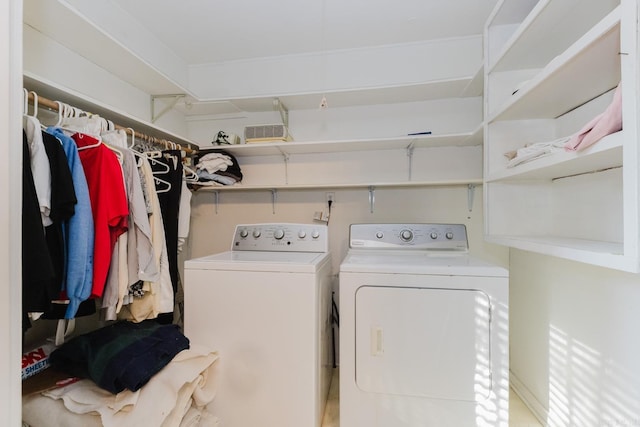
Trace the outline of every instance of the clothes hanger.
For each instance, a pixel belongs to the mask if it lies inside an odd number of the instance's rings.
[[[163,193],[171,191],[172,184],[155,176],[155,173],[154,176],[154,181],[156,185],[156,192],[159,193]],[[157,188],[157,184],[161,184],[165,186],[164,188],[160,188],[160,189]]]

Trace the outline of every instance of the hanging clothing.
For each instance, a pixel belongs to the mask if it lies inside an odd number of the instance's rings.
[[[67,257],[63,233],[63,224],[74,215],[77,201],[71,173],[64,150],[59,140],[54,136],[46,132],[42,132],[44,147],[49,161],[51,174],[51,207],[49,217],[52,223],[44,229],[54,269],[54,279],[50,286],[49,293],[53,299],[58,299],[63,288],[65,261]]]
[[[114,246],[118,237],[128,228],[128,204],[124,186],[122,169],[114,152],[94,137],[84,134],[76,133],[72,137],[78,147],[79,155],[86,177],[90,197],[95,229],[93,281],[91,295],[93,297],[100,298],[103,294]]]
[[[45,227],[51,225],[52,221],[49,217],[51,206],[51,174],[49,161],[45,150],[40,123],[34,116],[25,116],[24,129],[26,133],[29,149],[30,156],[31,170],[41,213],[41,221]]]
[[[178,220],[178,234],[177,249],[179,254],[182,250],[185,242],[189,234],[190,226],[191,204],[192,193],[188,188],[185,180],[183,178],[182,182],[182,186],[179,209]]]
[[[130,286],[130,292],[120,313],[118,318],[138,322],[153,318],[157,318],[159,314],[172,312],[174,304],[174,294],[171,279],[167,254],[167,249],[164,231],[163,219],[157,193],[153,185],[154,179],[152,170],[148,160],[143,158],[140,162],[140,170],[143,177],[142,182],[146,184],[146,193],[151,209],[151,213],[149,217],[154,255],[154,258],[159,266],[160,273],[158,281],[144,281],[141,286]]]
[[[183,169],[181,159],[181,154],[179,150],[164,150],[161,157],[153,159],[151,166],[154,176],[158,177],[164,181],[169,183],[171,187],[168,191],[157,192],[163,220],[171,279],[174,295],[177,290],[178,276],[178,218],[182,186]]]
[[[63,223],[63,232],[66,257],[62,290],[69,301],[64,318],[69,319],[75,317],[81,302],[87,300],[91,294],[93,279],[94,225],[88,186],[75,141],[58,128],[50,127],[46,130],[58,139],[62,145],[71,175],[77,202],[74,207],[74,215]]]
[[[46,290],[46,284],[51,282],[54,277],[54,271],[46,242],[41,216],[40,206],[36,192],[34,180],[31,168],[31,158],[26,133],[23,131],[23,160],[22,231],[22,299],[23,321],[23,332],[30,328],[30,323],[27,312],[45,312],[49,307],[51,299]]]

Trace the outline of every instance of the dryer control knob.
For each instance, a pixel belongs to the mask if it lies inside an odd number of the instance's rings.
[[[405,229],[401,231],[400,236],[403,241],[408,241],[412,240],[413,236],[413,232]]]
[[[320,235],[319,231],[315,230],[312,233],[312,237],[313,239],[317,239],[321,236]]]
[[[304,230],[300,230],[298,234],[298,237],[302,239],[304,239],[306,236],[306,232]]]
[[[452,240],[454,236],[452,232],[447,232],[445,235],[445,236],[448,240]]]
[[[261,231],[256,229],[257,230],[254,230],[252,234],[254,238],[259,238],[261,235]]]
[[[280,240],[284,237],[285,233],[284,230],[280,229],[277,229],[274,233],[274,238],[278,240]]]
[[[379,232],[376,233],[376,238],[381,239],[385,236],[384,235],[383,233],[379,231]]]
[[[248,236],[248,231],[245,229],[244,229],[240,231],[240,237],[245,238]]]
[[[437,240],[438,234],[436,232],[432,232],[430,235],[431,239],[435,240],[436,238]]]

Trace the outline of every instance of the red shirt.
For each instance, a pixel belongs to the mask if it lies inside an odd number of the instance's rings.
[[[97,298],[102,296],[107,278],[111,257],[117,238],[128,229],[128,205],[121,166],[115,153],[109,148],[91,136],[78,133],[72,136],[79,150],[79,155],[86,177],[94,222],[95,233],[93,263],[94,267],[93,276],[93,283],[91,297]],[[97,145],[97,146],[83,149],[83,147]]]

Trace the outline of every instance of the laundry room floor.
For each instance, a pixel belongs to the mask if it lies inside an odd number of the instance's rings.
[[[544,427],[535,417],[516,394],[510,388],[510,403],[509,407],[510,427]],[[339,427],[339,368],[334,370],[327,403],[323,420],[322,427]]]

